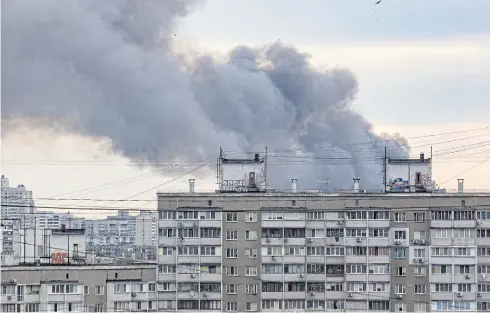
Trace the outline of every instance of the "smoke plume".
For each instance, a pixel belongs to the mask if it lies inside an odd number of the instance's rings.
[[[94,138],[110,138],[113,150],[132,160],[145,163],[175,159],[192,159],[204,156],[216,157],[220,146],[235,152],[257,151],[267,145],[269,149],[269,185],[279,188],[289,186],[289,177],[299,178],[301,188],[317,188],[321,180],[331,180],[331,187],[344,188],[351,185],[353,176],[359,178],[364,188],[377,188],[381,180],[381,158],[387,145],[390,156],[405,156],[409,147],[401,136],[375,135],[364,118],[349,108],[357,93],[357,83],[354,75],[346,69],[318,70],[311,67],[308,55],[280,42],[257,47],[238,46],[229,53],[227,63],[219,62],[210,55],[195,57],[189,65],[170,49],[177,24],[194,9],[198,1],[160,0],[3,0],[2,8],[2,125],[18,118],[56,123],[61,131],[74,132]]]

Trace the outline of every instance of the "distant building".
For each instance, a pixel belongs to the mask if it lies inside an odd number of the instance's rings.
[[[27,227],[33,227],[33,214],[35,209],[32,191],[26,189],[25,185],[19,185],[16,187],[10,187],[8,178],[3,175],[0,177],[1,183],[1,201],[2,205],[1,210],[2,224],[4,220],[10,220],[14,221],[14,224],[21,225]]]
[[[4,265],[33,264],[82,264],[86,262],[86,238],[83,229],[78,229],[63,228],[59,229],[21,229],[13,232],[16,239],[13,248],[12,258],[6,261]]]
[[[112,265],[87,265],[71,266],[67,265],[15,266],[1,266],[1,283],[2,287],[1,302],[1,312],[103,312],[126,311],[157,311],[158,292],[161,291],[161,297],[164,298],[165,285],[156,283],[156,269],[154,264],[139,264],[118,266]]]
[[[157,240],[156,232],[157,226],[157,216],[156,212],[144,212],[136,217],[135,230],[135,239],[134,246],[156,246]]]

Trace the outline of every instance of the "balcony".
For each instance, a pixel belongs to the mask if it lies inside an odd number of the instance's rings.
[[[64,228],[63,228],[59,229],[52,229],[51,232],[52,235],[84,235],[85,233],[85,229]]]

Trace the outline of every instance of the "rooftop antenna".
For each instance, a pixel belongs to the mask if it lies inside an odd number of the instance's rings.
[[[325,190],[327,193],[329,188],[328,187],[331,183],[331,182],[328,178],[324,181],[317,181],[317,182],[325,184],[326,185],[325,189],[326,188]]]

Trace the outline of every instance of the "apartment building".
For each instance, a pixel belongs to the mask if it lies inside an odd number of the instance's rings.
[[[490,239],[490,194],[370,194],[342,195],[303,194],[296,193],[247,194],[159,194],[159,280],[168,283],[169,297],[164,308],[183,310],[210,309],[231,311],[326,310],[415,311],[438,310],[485,310],[490,302]]]
[[[230,170],[231,179],[220,178],[220,190],[214,193],[195,193],[192,179],[187,193],[158,193],[159,226],[158,279],[168,290],[158,310],[251,311],[373,311],[396,312],[407,311],[490,310],[490,193],[465,193],[463,187],[458,193],[438,193],[431,189],[430,171],[424,171],[425,159],[408,162],[412,171],[403,171],[403,161],[397,162],[385,182],[391,189],[385,192],[361,192],[359,180],[355,180],[354,189],[348,192],[328,193],[313,191],[297,191],[295,179],[290,191],[263,190],[264,173],[260,157],[241,162],[231,162],[245,168],[245,174]],[[218,169],[219,174],[224,177],[228,169]],[[397,178],[404,173],[409,173],[408,177]]]
[[[156,280],[155,264],[119,265],[87,265],[71,266],[67,265],[25,266],[1,266],[1,312],[102,312],[127,311],[157,311],[158,287]]]

